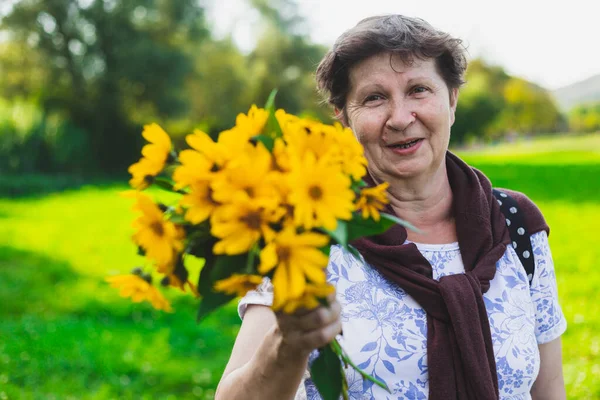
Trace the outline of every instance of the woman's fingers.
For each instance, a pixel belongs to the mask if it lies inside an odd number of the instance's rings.
[[[307,353],[313,350],[324,346],[331,342],[342,330],[341,317],[341,305],[335,300],[335,296],[328,298],[329,306],[321,306],[309,311],[301,310],[293,314],[276,313],[278,328],[287,349]]]
[[[283,330],[295,330],[308,332],[330,324],[334,321],[340,318],[341,312],[341,305],[334,299],[328,307],[322,306],[319,307],[306,313],[287,315],[284,314],[277,317],[280,321],[280,327]],[[285,326],[281,326],[281,322]]]
[[[341,320],[337,319],[330,324],[323,327],[319,329],[308,332],[303,335],[300,340],[304,348],[314,349],[324,347],[329,343],[340,333],[342,329]]]
[[[286,345],[290,347],[298,350],[302,353],[310,353],[312,350],[323,347],[332,341],[341,331],[342,327],[341,320],[337,319],[331,323],[314,330],[308,331],[296,331],[282,332],[283,336],[283,340]]]

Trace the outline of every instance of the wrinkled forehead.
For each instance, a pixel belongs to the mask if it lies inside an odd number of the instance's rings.
[[[356,64],[349,69],[349,94],[359,89],[364,85],[389,83],[390,81],[405,82],[418,78],[441,79],[435,60],[431,58],[425,59],[414,57],[406,59],[395,53],[389,53],[385,52],[376,54],[361,61]]]

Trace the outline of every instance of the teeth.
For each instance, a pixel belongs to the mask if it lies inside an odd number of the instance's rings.
[[[417,143],[418,139],[404,144],[395,145],[394,147],[397,148],[405,149],[411,147],[415,144]]]

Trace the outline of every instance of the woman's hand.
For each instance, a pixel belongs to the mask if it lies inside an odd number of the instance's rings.
[[[299,310],[293,314],[275,313],[267,307],[255,305],[248,308],[230,358],[218,387],[215,397],[217,400],[228,399],[293,399],[300,384],[307,366],[309,354],[313,350],[325,346],[334,339],[337,334],[341,332],[341,307],[333,294],[327,298],[329,306],[321,306],[313,310]]]
[[[276,315],[278,328],[277,333],[281,338],[279,350],[281,355],[285,358],[290,357],[307,357],[314,350],[325,346],[329,343],[342,331],[341,316],[341,306],[337,301],[334,293],[327,298],[329,306],[321,306],[312,310],[299,310],[293,314],[277,313]]]

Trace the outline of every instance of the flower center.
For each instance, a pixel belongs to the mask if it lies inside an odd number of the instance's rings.
[[[253,187],[248,187],[244,189],[246,193],[247,193],[249,197],[253,198],[255,194],[254,189]]]
[[[246,289],[251,290],[256,288],[257,286],[257,284],[256,283],[249,280],[242,282],[242,285],[245,290]]]
[[[156,235],[161,237],[164,235],[164,231],[163,224],[159,221],[154,221],[150,226],[150,228]]]
[[[311,186],[309,190],[309,196],[314,200],[320,200],[322,197],[323,193],[321,187],[317,186]]]
[[[209,204],[213,206],[215,206],[219,205],[219,203],[213,199],[213,192],[212,188],[208,187],[206,194],[205,201]]]
[[[289,247],[286,247],[278,246],[276,252],[279,262],[280,263],[288,262],[291,256],[291,251]]]
[[[249,213],[245,216],[241,218],[241,222],[242,220],[250,229],[255,230],[259,230],[261,226],[262,220],[261,215],[259,211],[255,211]]]

